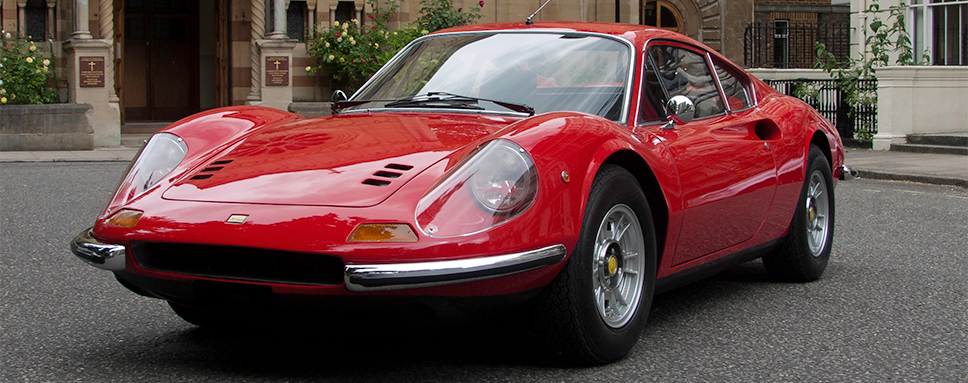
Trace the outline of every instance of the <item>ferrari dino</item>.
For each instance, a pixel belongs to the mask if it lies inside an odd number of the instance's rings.
[[[112,271],[121,284],[136,293],[166,300],[177,315],[199,326],[220,326],[247,316],[306,309],[339,316],[345,306],[370,307],[406,302],[425,304],[472,302],[479,310],[486,301],[528,307],[528,320],[555,352],[581,363],[605,363],[624,357],[636,343],[648,316],[653,295],[752,259],[761,258],[769,274],[782,281],[818,280],[828,263],[834,230],[836,179],[844,174],[842,142],[830,123],[804,102],[782,95],[708,47],[685,36],[655,28],[616,24],[542,22],[477,25],[440,31],[413,41],[349,98],[337,97],[331,117],[306,118],[279,110],[249,106],[214,109],[181,120],[154,135],[131,164],[105,209],[70,245],[74,254],[97,267]]]

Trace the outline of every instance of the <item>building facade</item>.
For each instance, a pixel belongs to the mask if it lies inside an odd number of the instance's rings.
[[[52,50],[62,102],[89,103],[94,107],[95,146],[119,146],[121,127],[144,122],[172,121],[211,108],[245,104],[287,109],[292,102],[329,100],[328,79],[306,72],[305,68],[316,63],[307,55],[305,39],[316,25],[353,19],[366,21],[370,6],[363,0],[348,1],[328,0],[200,0],[1,0],[0,19],[3,29],[31,37],[43,50]],[[753,16],[753,1],[697,0],[552,0],[534,20],[602,21],[654,25],[684,33],[714,48],[738,63],[743,63],[743,33]],[[542,4],[543,0],[485,0],[479,23],[523,21]],[[398,12],[391,17],[391,27],[401,27],[418,16],[419,0],[402,0]],[[479,0],[455,0],[455,7],[479,7]]]

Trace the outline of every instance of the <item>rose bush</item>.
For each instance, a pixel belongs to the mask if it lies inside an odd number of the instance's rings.
[[[478,1],[478,6],[466,12],[461,8],[455,8],[451,0],[421,0],[420,16],[407,28],[391,30],[387,26],[391,14],[395,12],[399,6],[396,0],[385,1],[383,8],[374,0],[368,0],[370,14],[366,16],[366,24],[354,19],[343,23],[338,22],[328,25],[317,25],[307,44],[308,54],[315,59],[318,65],[306,67],[308,73],[324,73],[330,76],[330,89],[342,89],[350,94],[358,89],[384,64],[412,40],[433,31],[451,27],[469,24],[481,18],[480,10],[484,5],[484,0]]]
[[[308,40],[308,53],[319,65],[307,67],[307,72],[314,73],[321,71],[329,75],[331,80],[330,85],[331,89],[342,89],[351,94],[357,89],[399,50],[422,33],[414,28],[391,30],[387,28],[390,14],[396,11],[398,4],[393,0],[385,2],[386,8],[380,8],[376,1],[370,0],[372,14],[368,16],[370,26],[362,26],[359,20],[354,19],[343,23],[337,22],[325,27],[317,25],[315,33]]]
[[[53,70],[51,63],[52,54],[44,54],[33,41],[28,41],[21,36],[5,31],[0,31],[0,104],[43,104],[60,102],[53,86]]]

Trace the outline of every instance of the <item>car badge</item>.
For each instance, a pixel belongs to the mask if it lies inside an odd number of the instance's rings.
[[[232,214],[225,223],[232,224],[243,224],[246,220],[248,216],[249,215],[239,214]]]

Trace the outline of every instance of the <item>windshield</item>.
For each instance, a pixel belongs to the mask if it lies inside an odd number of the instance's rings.
[[[485,100],[474,105],[488,111],[508,112],[507,108],[486,100],[528,105],[533,108],[536,114],[554,111],[576,111],[594,114],[617,121],[623,121],[630,63],[629,46],[613,39],[584,34],[568,33],[465,33],[430,36],[414,42],[353,97],[352,101],[381,100],[395,100],[438,92]],[[420,108],[413,103],[397,104],[382,101],[353,107],[360,109],[401,106]]]

